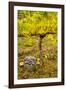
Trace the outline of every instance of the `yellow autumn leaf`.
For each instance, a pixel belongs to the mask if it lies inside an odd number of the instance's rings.
[[[45,58],[47,58],[47,55],[45,55]]]
[[[47,38],[51,40],[53,40],[53,37],[50,33],[50,36],[49,34]]]
[[[40,64],[40,58],[37,58],[37,64]]]
[[[24,64],[25,63],[21,62],[20,61],[19,66],[23,66]]]
[[[40,58],[37,58],[37,61],[40,61]]]

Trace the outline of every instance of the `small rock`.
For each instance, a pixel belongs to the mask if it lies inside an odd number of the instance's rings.
[[[24,59],[24,64],[35,65],[36,65],[36,58],[32,56],[26,56]]]

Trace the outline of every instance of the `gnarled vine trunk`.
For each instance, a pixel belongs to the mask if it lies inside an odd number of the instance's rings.
[[[41,67],[44,63],[43,61],[43,57],[42,46],[42,41],[43,37],[40,36],[39,44],[40,56],[40,61]]]

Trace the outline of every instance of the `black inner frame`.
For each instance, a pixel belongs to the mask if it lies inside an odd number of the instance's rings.
[[[31,87],[46,86],[62,85],[64,85],[64,5],[54,4],[49,4],[35,3],[29,3],[25,2],[27,3],[23,2],[9,2],[9,86],[7,87],[12,88],[18,88]],[[14,85],[14,6],[26,6],[37,7],[41,7],[45,8],[43,7],[50,8],[60,8],[62,10],[61,17],[61,24],[62,22],[61,28],[62,32],[61,30],[62,33],[61,38],[61,47],[62,45],[61,49],[61,53],[62,51],[61,56],[62,61],[61,64],[62,62],[61,69],[61,82],[52,82],[48,83],[50,82],[45,83],[41,83],[31,84],[33,83],[29,84],[18,84]]]

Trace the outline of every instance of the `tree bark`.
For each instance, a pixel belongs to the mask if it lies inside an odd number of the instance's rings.
[[[39,44],[40,56],[40,60],[41,66],[42,66],[44,62],[43,61],[43,57],[42,46],[42,41],[43,37],[40,36]]]
[[[43,55],[42,48],[42,40],[45,36],[46,38],[46,35],[51,34],[57,34],[54,32],[48,32],[44,34],[31,34],[31,36],[38,36],[40,40],[39,39],[39,44],[40,56],[39,55],[40,59],[41,66],[44,65]],[[22,34],[20,35],[17,36],[19,37],[24,37],[24,35]]]

